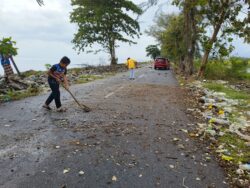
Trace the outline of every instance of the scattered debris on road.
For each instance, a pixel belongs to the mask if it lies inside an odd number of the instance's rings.
[[[201,121],[197,126],[196,130],[188,133],[191,138],[198,138],[206,143],[208,138],[211,140],[210,149],[216,151],[217,157],[223,167],[227,169],[228,176],[231,180],[232,184],[242,187],[250,184],[250,174],[248,169],[250,161],[250,150],[249,146],[250,138],[250,119],[249,115],[250,107],[250,97],[243,93],[242,95],[239,94],[240,90],[233,90],[234,87],[230,86],[228,82],[224,81],[209,81],[206,80],[202,81],[195,81],[186,85],[186,86],[190,91],[193,99],[195,95],[197,103],[193,104],[194,108],[187,109],[187,113],[195,117]],[[224,87],[227,92],[218,92],[208,88]]]

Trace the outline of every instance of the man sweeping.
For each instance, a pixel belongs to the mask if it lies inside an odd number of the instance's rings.
[[[130,78],[130,80],[134,80],[135,78],[135,68],[137,68],[137,62],[133,59],[131,59],[130,57],[128,58],[127,59],[126,65],[130,72],[129,80]]]
[[[66,89],[68,89],[69,88],[68,81],[66,76],[67,72],[67,67],[70,63],[70,59],[66,56],[61,59],[59,64],[56,64],[51,67],[48,73],[48,82],[52,92],[48,98],[43,106],[43,108],[48,109],[46,110],[51,110],[50,106],[49,106],[52,101],[55,100],[56,107],[58,112],[64,112],[65,110],[66,109],[62,108],[60,97],[60,89],[59,91],[60,84],[63,84]]]

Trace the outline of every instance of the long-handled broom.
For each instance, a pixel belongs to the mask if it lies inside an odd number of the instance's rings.
[[[67,92],[71,95],[74,100],[78,105],[78,106],[86,112],[90,112],[92,110],[87,106],[85,105],[80,103],[76,98],[71,91],[62,84],[61,84]]]

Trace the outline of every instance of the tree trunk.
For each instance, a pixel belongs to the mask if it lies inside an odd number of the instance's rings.
[[[200,69],[199,70],[198,77],[203,77],[205,72],[206,66],[208,59],[210,51],[211,50],[206,50],[204,54],[202,59],[202,63]]]
[[[185,66],[184,57],[180,57],[179,62],[179,68],[183,74],[185,71]]]
[[[211,38],[208,43],[208,46],[205,50],[205,52],[203,56],[201,66],[199,70],[198,77],[200,78],[204,76],[205,71],[208,60],[209,55],[211,51],[213,45],[216,40],[218,34],[222,24],[223,23],[226,12],[225,8],[223,6],[222,9],[224,8],[224,9],[221,14],[220,18],[216,26],[215,27],[213,34]]]
[[[15,69],[19,76],[21,76],[21,74],[12,56],[10,56],[10,59],[15,68]]]
[[[185,0],[184,7],[185,28],[184,40],[185,40],[186,51],[184,60],[185,68],[185,73],[188,75],[192,75],[194,71],[193,62],[195,49],[196,39],[196,30],[195,17],[194,19],[195,13],[195,9],[193,0]]]
[[[115,41],[112,39],[109,46],[110,50],[109,48],[110,52],[111,62],[111,66],[117,65],[117,61],[115,51]]]

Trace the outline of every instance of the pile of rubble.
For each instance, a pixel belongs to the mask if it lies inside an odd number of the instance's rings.
[[[7,82],[4,77],[0,77],[0,94],[6,94],[10,91],[19,91],[28,89],[30,87],[38,87],[38,85],[37,83],[26,80],[23,80],[18,77],[14,76],[10,78],[9,78]]]
[[[48,90],[47,77],[47,72],[35,71],[32,70],[24,72],[22,78],[19,77],[15,75],[9,78],[8,82],[6,81],[4,77],[0,77],[0,96],[7,95],[11,90],[11,92],[20,91],[24,91],[30,88],[38,89],[38,87],[40,91],[44,91]],[[68,77],[70,83],[73,84],[77,83],[77,80],[82,79],[80,78],[84,75],[87,77],[93,75],[96,77],[103,77],[103,75],[109,74],[113,73],[126,71],[126,67],[123,65],[117,65],[115,66],[96,66],[98,67],[91,66],[80,68],[69,69],[67,77]],[[89,78],[88,81],[91,81],[91,78]]]
[[[250,104],[243,100],[237,99],[231,99],[227,97],[225,93],[221,92],[215,92],[207,89],[202,86],[206,80],[202,81],[196,81],[188,85],[188,87],[192,93],[199,102],[199,107],[194,109],[187,109],[188,113],[192,113],[193,115],[198,116],[205,121],[202,123],[198,123],[198,126],[195,132],[191,133],[190,136],[194,137],[198,137],[203,140],[209,138],[211,142],[218,143],[219,138],[226,134],[234,134],[239,136],[241,140],[244,140],[246,147],[250,148],[250,111],[240,111],[239,108],[242,104],[247,105],[245,109],[250,109]],[[237,181],[241,180],[239,184],[243,186],[250,185],[248,178],[250,177],[250,155],[248,161],[244,161],[244,163],[239,162],[237,169],[235,170],[235,174],[238,174]],[[220,145],[217,145],[216,152],[222,161],[229,162],[233,160],[233,158],[223,142],[218,144]],[[218,84],[228,85],[227,81],[217,81]],[[237,147],[232,144],[230,147]],[[241,153],[237,154],[241,156]]]

